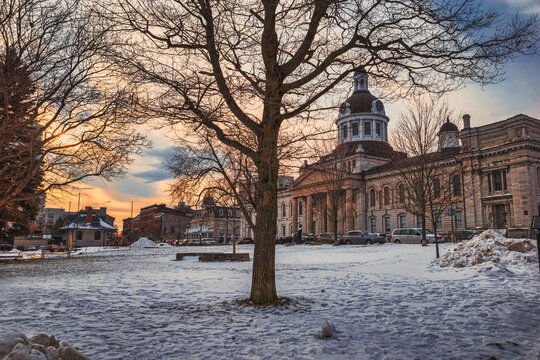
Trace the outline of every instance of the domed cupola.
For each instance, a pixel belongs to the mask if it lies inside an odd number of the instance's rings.
[[[370,93],[368,85],[368,74],[364,68],[360,67],[356,71],[353,78],[353,94],[341,104],[337,121],[339,133],[338,138],[340,143],[354,141],[371,140],[388,142],[388,137],[387,129],[389,120],[385,113],[384,104],[376,97]]]
[[[439,140],[439,150],[443,150],[449,148],[455,148],[460,146],[458,135],[459,135],[459,131],[458,127],[447,118],[447,120],[441,127],[438,134]]]

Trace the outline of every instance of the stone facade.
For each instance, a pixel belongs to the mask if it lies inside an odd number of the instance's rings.
[[[240,211],[237,207],[227,206],[219,206],[215,204],[213,198],[208,196],[203,199],[201,209],[196,211],[186,231],[186,238],[196,240],[207,239],[211,239],[219,243],[231,243],[233,238],[240,239]]]
[[[387,142],[386,126],[389,120],[384,114],[384,107],[377,98],[370,94],[366,85],[357,93],[358,79],[355,75],[355,97],[351,97],[341,106],[337,122],[339,128],[338,145],[332,153],[323,157],[315,164],[304,166],[298,178],[287,188],[280,192],[284,198],[290,196],[292,205],[291,223],[293,232],[300,228],[306,233],[336,232],[342,234],[352,230],[368,230],[373,232],[390,234],[397,227],[421,227],[421,218],[405,211],[399,181],[399,166],[411,166],[406,154],[395,152]],[[453,169],[458,165],[462,172],[458,175],[457,188],[451,207],[445,210],[436,226],[439,233],[448,234],[453,231],[464,237],[470,231],[485,228],[506,227],[511,236],[528,236],[531,219],[540,212],[540,120],[524,115],[517,115],[511,118],[484,126],[470,127],[470,115],[464,115],[464,127],[461,131],[449,121],[443,125],[439,133],[439,152],[430,154],[431,164],[444,168]],[[373,138],[373,121],[380,121],[383,126],[379,138]],[[339,170],[338,178],[321,168],[322,163]],[[371,134],[365,139],[362,122],[371,123],[365,132]],[[353,136],[350,121],[358,122]],[[278,220],[278,236],[281,235],[283,223]],[[278,219],[281,215],[282,205],[278,204]]]

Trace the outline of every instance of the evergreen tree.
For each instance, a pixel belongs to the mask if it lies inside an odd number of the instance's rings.
[[[0,54],[0,150],[3,155],[0,161],[0,168],[9,169],[13,172],[23,173],[30,167],[39,166],[40,156],[39,124],[34,121],[35,117],[31,115],[31,110],[35,105],[32,100],[32,95],[35,91],[35,85],[30,76],[27,67],[21,60],[15,48],[10,46],[4,54]],[[40,199],[39,190],[42,179],[42,172],[40,170],[25,187],[18,201],[0,207],[0,230],[1,238],[10,240],[13,236],[28,233],[30,222],[34,220],[38,212]],[[18,174],[3,174],[2,179],[4,185],[9,186],[9,182],[15,182],[19,178]]]

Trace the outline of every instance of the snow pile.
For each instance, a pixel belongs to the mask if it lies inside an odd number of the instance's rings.
[[[64,342],[60,343],[55,337],[42,334],[35,336],[30,339],[23,334],[8,333],[0,335],[0,358],[5,359],[32,360],[40,359],[77,360],[87,360],[87,358]]]
[[[510,265],[519,265],[538,261],[536,254],[537,253],[536,246],[528,239],[510,239],[505,237],[502,232],[495,230],[487,230],[467,241],[462,242],[454,249],[442,255],[437,261],[441,267],[449,267],[460,268],[481,265],[488,267],[494,265],[505,270]]]
[[[145,237],[142,237],[137,240],[137,241],[130,245],[130,248],[139,249],[141,249],[147,247],[155,247],[157,244],[151,240]]]

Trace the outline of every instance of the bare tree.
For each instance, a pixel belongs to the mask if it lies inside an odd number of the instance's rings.
[[[393,133],[392,142],[397,151],[407,153],[409,157],[402,159],[395,159],[396,163],[392,164],[398,173],[394,186],[398,194],[398,204],[408,212],[421,217],[422,221],[422,245],[426,245],[426,224],[429,219],[435,234],[436,257],[439,258],[439,251],[437,233],[437,225],[443,212],[450,208],[462,196],[464,184],[462,176],[462,168],[458,158],[460,151],[459,142],[457,138],[457,127],[449,122],[450,118],[457,118],[445,103],[438,103],[432,99],[416,98],[406,113],[401,114],[397,124],[398,131]],[[451,128],[455,127],[456,137],[453,143],[447,143],[447,138],[440,138],[440,130],[446,121]]]
[[[337,86],[360,66],[367,68],[379,86],[388,89],[390,95],[402,96],[415,91],[427,90],[440,93],[458,88],[467,80],[488,84],[500,80],[504,62],[516,55],[537,53],[538,24],[535,17],[523,20],[516,17],[509,26],[502,26],[500,14],[491,10],[484,11],[475,1],[462,0],[424,1],[401,0],[393,1],[264,1],[200,0],[167,2],[159,0],[112,0],[102,11],[104,17],[113,21],[124,44],[114,55],[119,69],[147,92],[146,112],[173,125],[181,124],[188,132],[204,126],[219,141],[249,157],[257,170],[255,245],[250,299],[256,303],[269,303],[278,299],[275,284],[275,243],[277,212],[278,147],[281,126],[288,122],[300,125],[318,115],[320,110],[336,105],[331,95],[340,90]],[[254,144],[245,141],[254,138]]]
[[[134,102],[132,89],[127,86],[122,86],[111,76],[110,68],[103,60],[102,54],[114,44],[105,36],[109,30],[86,10],[79,1],[17,0],[3,0],[0,9],[0,61],[3,65],[0,87],[3,109],[0,120],[0,208],[19,202],[36,195],[23,191],[42,174],[38,188],[39,193],[62,189],[93,176],[99,176],[107,180],[122,174],[132,155],[147,143],[144,137],[136,132],[133,125],[138,122],[139,115],[131,111]],[[27,91],[24,114],[10,111],[16,98],[10,90],[15,86],[24,87]],[[19,152],[9,151],[24,127],[28,145],[19,147]],[[15,61],[21,63],[25,73],[9,72],[5,65]],[[18,82],[22,75],[27,76],[28,82]]]

